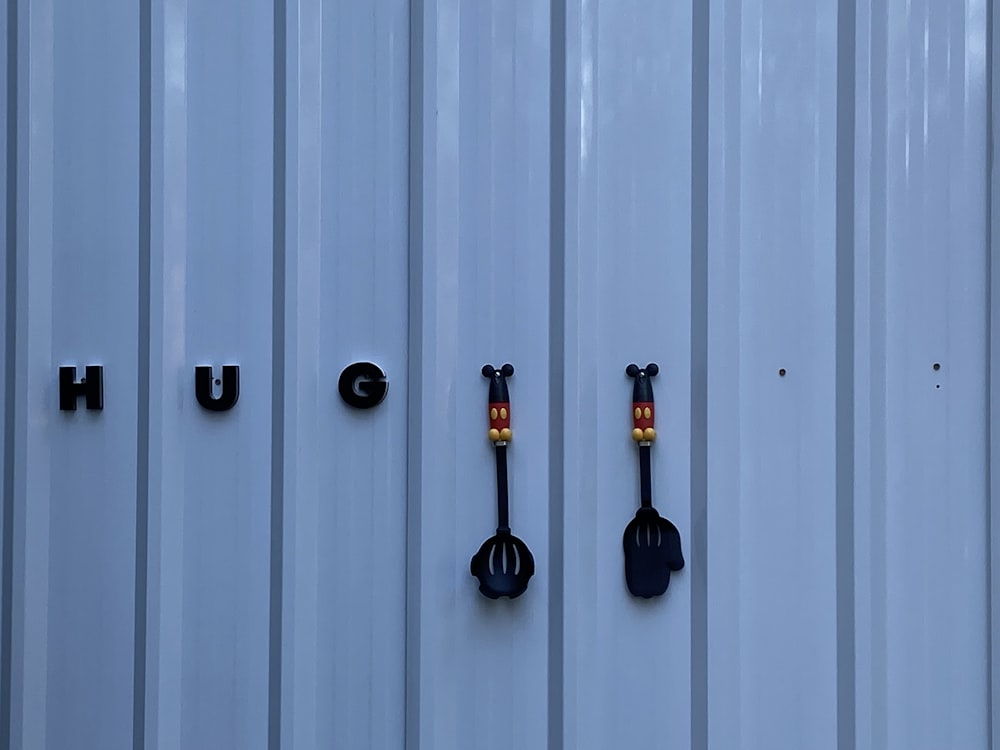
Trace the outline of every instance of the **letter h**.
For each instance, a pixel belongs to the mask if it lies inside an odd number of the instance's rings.
[[[103,366],[87,365],[85,371],[85,377],[78,382],[76,380],[76,366],[63,366],[59,368],[59,396],[60,410],[67,411],[77,411],[77,400],[81,397],[85,397],[87,410],[103,410]]]

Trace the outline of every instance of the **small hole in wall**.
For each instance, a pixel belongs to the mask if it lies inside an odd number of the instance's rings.
[[[779,369],[778,373],[780,377],[784,377],[786,375],[786,371],[785,368],[780,368],[782,369]]]
[[[933,365],[933,369],[934,371],[938,371],[942,368],[941,367],[940,363],[935,362]]]
[[[215,379],[215,385],[217,386],[221,385],[221,379]]]
[[[936,389],[940,389],[940,384],[937,384],[936,387]]]

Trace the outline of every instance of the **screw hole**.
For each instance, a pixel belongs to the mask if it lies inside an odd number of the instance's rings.
[[[221,380],[219,379],[215,379],[215,385],[219,386],[220,384],[221,386]]]
[[[785,368],[780,368],[782,369],[779,369],[778,373],[780,377],[784,377],[786,375],[786,371]]]
[[[933,365],[933,369],[934,371],[938,371],[942,368],[941,367],[940,363],[935,362]]]
[[[940,384],[937,384],[936,387],[936,389],[940,389]]]

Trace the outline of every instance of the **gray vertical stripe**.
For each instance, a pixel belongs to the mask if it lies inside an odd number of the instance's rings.
[[[0,587],[0,676],[0,748],[11,748],[12,652],[13,517],[14,489],[15,404],[17,279],[17,156],[18,0],[8,0],[7,8],[6,177],[6,225],[5,229],[6,255],[5,324],[4,465],[2,524],[2,580]]]
[[[550,19],[550,233],[549,410],[549,581],[548,658],[548,750],[562,750],[564,743],[564,589],[564,532],[565,482],[564,439],[565,297],[566,132],[566,0],[552,0]]]
[[[136,515],[133,690],[133,749],[142,750],[145,746],[146,693],[148,541],[150,402],[151,280],[150,276],[151,246],[151,0],[141,0],[139,26],[139,159],[138,274],[138,354]]]
[[[285,358],[286,190],[286,41],[286,0],[274,0],[273,85],[273,212],[272,365],[271,483],[269,633],[268,738],[268,750],[279,750],[281,743],[283,569],[285,368]]]
[[[708,269],[709,67],[710,23],[709,4],[703,0],[692,0],[691,223],[691,458],[690,477],[691,489],[689,559],[689,572],[691,584],[691,750],[708,750],[708,622],[707,577],[708,541],[707,526],[708,480],[707,389],[708,355]]]
[[[421,523],[422,443],[421,439],[423,366],[421,345],[423,324],[423,154],[424,0],[410,0],[409,71],[409,117],[408,234],[409,240],[408,269],[408,372],[407,423],[409,438],[407,448],[407,492],[406,553],[407,569],[405,615],[406,640],[405,647],[405,745],[408,750],[417,750],[420,745],[420,660]]]
[[[856,743],[855,671],[854,528],[854,304],[855,99],[856,0],[838,0],[836,165],[836,512],[837,691],[838,750],[854,750]]]
[[[999,22],[991,0],[987,4],[987,116],[988,120],[987,133],[988,176],[986,188],[987,192],[988,219],[986,224],[987,272],[990,287],[987,303],[987,337],[989,352],[987,360],[988,404],[989,423],[986,439],[986,462],[988,495],[986,501],[988,566],[987,571],[987,595],[989,603],[987,609],[988,689],[988,728],[991,750],[1000,750],[1000,722],[995,718],[1000,708],[1000,655],[994,629],[1000,620],[1000,547],[997,542],[1000,537],[1000,513],[992,512],[992,505],[997,495],[997,486],[1000,476],[992,471],[993,463],[1000,459],[1000,441],[994,441],[993,436],[1000,428],[1000,367],[995,359],[1000,355],[1000,324],[995,320],[1000,311],[1000,263],[994,262],[995,252],[994,238],[998,236],[996,224],[1000,217],[1000,207],[997,203],[1000,193],[994,186],[997,178],[995,154],[996,120],[993,107],[998,100],[996,89],[1000,80],[996,67],[998,58],[993,47],[998,36],[995,24]]]
[[[888,96],[871,96],[870,101],[871,157],[869,167],[869,238],[870,256],[867,260],[870,288],[869,299],[863,301],[862,315],[867,314],[870,326],[869,389],[861,397],[867,400],[871,477],[866,493],[872,499],[868,511],[870,527],[868,547],[871,574],[870,589],[870,667],[865,666],[864,678],[870,680],[871,747],[888,747],[887,719],[888,711],[887,614],[887,568],[885,544],[887,537],[886,499],[887,495],[886,321],[887,275],[886,271],[888,188],[887,141],[889,129]],[[885,0],[875,0],[870,7],[869,81],[864,82],[870,92],[887,92],[888,50],[888,13]]]

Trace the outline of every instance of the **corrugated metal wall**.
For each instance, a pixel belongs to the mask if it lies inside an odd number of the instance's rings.
[[[1000,599],[990,499],[991,356],[991,304],[989,151],[992,13],[987,0],[554,0],[550,3],[453,0],[9,0],[4,17],[0,106],[8,126],[0,201],[4,229],[3,508],[0,656],[0,745],[21,750],[535,749],[686,748],[705,750],[979,750],[997,748],[991,610]],[[688,562],[663,598],[638,601],[625,590],[620,536],[639,500],[625,364],[657,361],[658,439],[653,449],[654,503],[680,527]],[[468,560],[495,525],[495,481],[481,365],[512,361],[511,525],[532,549],[538,571],[524,597],[493,602],[478,594]],[[388,371],[389,397],[374,411],[352,411],[337,396],[337,377],[349,362],[370,359]],[[105,410],[59,412],[57,368],[104,365]],[[240,364],[241,398],[233,411],[211,414],[195,402],[194,366]]]

